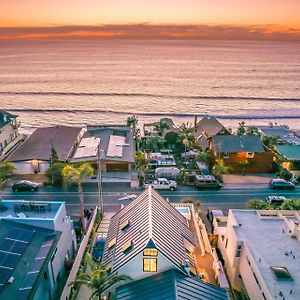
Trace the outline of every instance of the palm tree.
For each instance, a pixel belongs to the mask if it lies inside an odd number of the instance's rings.
[[[163,120],[162,118],[160,121],[154,123],[154,131],[160,136],[162,136],[164,129],[169,129],[170,127],[170,126],[167,121]]]
[[[186,146],[190,147],[194,142],[195,138],[194,135],[195,131],[195,127],[193,126],[188,122],[186,123],[182,123],[178,128],[179,133],[179,137],[183,140],[188,140],[188,145]]]
[[[65,180],[68,184],[72,184],[73,183],[77,184],[80,201],[80,210],[81,220],[83,228],[83,232],[86,233],[86,227],[84,215],[84,205],[83,194],[82,183],[83,179],[87,176],[92,176],[94,172],[94,170],[90,164],[88,163],[84,163],[80,165],[71,165],[69,164],[64,167],[62,171],[62,174]]]
[[[136,148],[137,151],[138,147],[138,141],[140,134],[140,129],[137,128],[138,122],[138,117],[135,115],[131,115],[133,116],[128,117],[126,121],[127,126],[131,127],[133,130],[133,134],[135,142]]]
[[[143,183],[145,176],[145,172],[148,165],[148,160],[145,155],[145,153],[141,151],[137,151],[135,155],[135,163],[136,169],[138,172],[139,177],[141,185]]]
[[[211,155],[210,152],[206,151],[201,151],[199,152],[198,152],[195,158],[196,163],[197,162],[200,161],[205,163],[209,163],[210,159],[211,159]]]
[[[4,180],[13,173],[16,169],[14,163],[8,161],[6,162],[0,162],[0,181],[3,180]]]
[[[230,167],[226,166],[225,165],[223,160],[221,158],[220,160],[216,160],[216,163],[213,168],[213,174],[218,180],[222,182],[223,180],[223,176],[224,174],[228,174],[230,171]]]
[[[154,134],[150,134],[152,135],[147,136],[146,140],[145,145],[146,150],[157,152],[163,147],[164,141],[160,136]]]
[[[92,256],[88,253],[85,254],[85,260],[90,268],[90,275],[85,273],[80,273],[72,284],[79,285],[85,285],[91,289],[92,293],[89,299],[90,300],[96,297],[101,300],[105,291],[116,283],[123,281],[132,280],[129,276],[124,275],[110,274],[110,273],[106,266],[98,262],[93,261]]]

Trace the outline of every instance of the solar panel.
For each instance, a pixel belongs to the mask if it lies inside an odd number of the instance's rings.
[[[41,268],[45,260],[45,258],[40,258],[42,259],[35,259],[31,266],[30,265],[29,273],[32,272],[39,272],[39,271]]]
[[[0,246],[0,250],[7,252],[7,251],[9,252],[12,248],[14,244],[14,241],[13,240],[5,239],[3,243]]]
[[[5,258],[1,265],[1,266],[9,268],[14,269],[14,268],[17,264],[19,259],[19,256],[14,254],[10,254],[8,253]]]
[[[11,240],[16,240],[26,242],[28,243],[31,239],[34,233],[34,231],[27,230],[15,228],[13,228],[9,230],[6,236],[6,238],[13,239]]]
[[[16,253],[21,255],[22,254],[24,253],[27,247],[27,243],[16,241],[13,246],[10,252]]]
[[[38,274],[39,273],[27,273],[19,289],[19,290],[30,289],[31,289],[35,281]]]
[[[10,269],[5,268],[1,267],[0,268],[0,287],[1,287],[6,283],[10,276],[12,272],[12,270]]]
[[[30,292],[32,290],[30,289],[27,289],[23,290],[18,290],[16,299],[21,300],[27,300]]]

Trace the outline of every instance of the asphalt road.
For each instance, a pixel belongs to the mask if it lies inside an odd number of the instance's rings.
[[[276,191],[269,189],[267,185],[263,184],[257,185],[249,185],[245,186],[239,185],[236,186],[230,185],[219,190],[197,190],[192,187],[179,187],[175,192],[167,191],[161,191],[161,194],[172,202],[179,202],[183,199],[191,199],[200,201],[202,205],[202,210],[205,211],[208,207],[222,210],[226,213],[231,208],[244,208],[247,201],[251,199],[264,199],[269,195],[282,195],[288,198],[300,198],[300,189],[299,185],[294,191]],[[6,187],[0,194],[3,200],[23,200],[46,201],[65,201],[68,213],[72,215],[78,214],[79,208],[79,199],[76,186],[68,189],[47,186],[43,186],[36,192],[12,192],[10,187]],[[108,212],[118,212],[120,205],[118,199],[128,194],[138,194],[143,190],[131,190],[128,184],[104,184],[104,210]],[[98,204],[98,193],[96,184],[88,184],[84,186],[84,195],[85,207],[88,209],[94,207]]]

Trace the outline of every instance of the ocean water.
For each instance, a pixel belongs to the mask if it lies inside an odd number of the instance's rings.
[[[224,124],[234,127],[243,119],[248,124],[256,125],[272,123],[286,124],[293,128],[300,128],[300,42],[225,41],[184,41],[168,40],[162,41],[110,40],[77,40],[57,41],[42,40],[44,41],[0,41],[0,107],[20,115],[24,130],[54,124],[70,124],[77,125],[101,123],[123,123],[128,115],[136,113],[141,123],[156,120],[163,116],[172,116],[177,123],[185,121],[193,122],[195,115],[201,116],[207,114],[217,116]]]

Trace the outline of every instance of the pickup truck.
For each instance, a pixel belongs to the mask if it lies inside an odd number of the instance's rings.
[[[177,185],[176,181],[165,179],[167,178],[158,178],[158,179],[151,182],[146,183],[144,184],[144,188],[148,188],[150,186],[155,189],[160,190],[169,190],[173,191],[176,190],[177,186]]]

